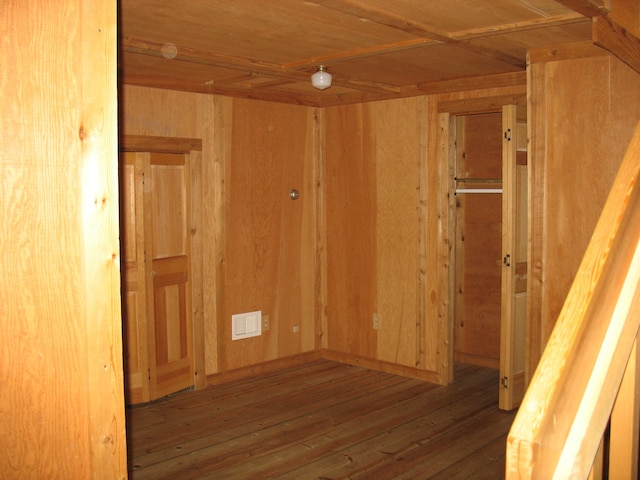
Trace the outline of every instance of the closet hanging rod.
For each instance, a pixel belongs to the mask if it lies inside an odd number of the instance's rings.
[[[461,183],[472,183],[485,184],[498,183],[502,183],[502,178],[462,178],[454,177],[454,181]]]
[[[502,188],[462,188],[455,190],[455,195],[460,194],[480,194],[487,193],[491,194],[496,193],[502,193]]]

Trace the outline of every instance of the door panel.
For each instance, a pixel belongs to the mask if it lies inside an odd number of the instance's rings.
[[[154,319],[153,325],[154,335],[155,364],[151,367],[152,394],[155,398],[193,386],[193,365],[191,353],[191,316],[189,272],[189,250],[187,230],[189,213],[188,208],[188,165],[183,154],[155,153],[151,155],[151,185],[147,190],[150,197],[150,207],[153,273]]]
[[[149,401],[149,386],[146,309],[146,295],[144,249],[144,223],[138,220],[143,218],[143,190],[136,185],[142,185],[144,173],[143,168],[144,155],[128,152],[120,155],[121,173],[121,186],[120,195],[122,248],[124,264],[123,277],[125,304],[123,315],[124,330],[125,376],[126,402],[132,404]]]
[[[155,320],[154,324],[155,336],[155,396],[158,397],[190,387],[193,383],[190,341],[191,329],[189,318],[190,305],[188,299],[188,264],[186,255],[153,260],[154,274],[154,310]]]
[[[125,285],[125,316],[127,397],[129,403],[145,402],[192,386],[194,377],[191,314],[189,222],[188,156],[183,154],[151,153],[121,153],[121,165],[123,189],[122,197],[123,249],[125,257],[124,281]]]
[[[521,126],[526,124],[526,111],[518,111],[524,107],[509,105],[503,107],[503,209],[502,247],[503,251],[500,373],[501,382],[499,404],[501,409],[510,410],[517,407],[521,402],[524,395],[525,385],[526,325],[527,299],[527,282],[528,208],[526,138],[526,129]]]

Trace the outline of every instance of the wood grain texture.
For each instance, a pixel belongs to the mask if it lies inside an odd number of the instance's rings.
[[[146,406],[134,407],[127,412],[130,429],[130,477],[134,480],[172,478],[190,479],[207,478],[243,479],[250,478],[298,479],[302,478],[365,479],[418,478],[422,479],[471,478],[499,480],[504,474],[504,441],[514,415],[497,409],[497,371],[468,366],[458,366],[456,382],[447,387],[325,360],[317,360],[305,364],[170,397]]]
[[[215,182],[221,181],[214,173],[215,168],[213,135],[214,98],[210,96],[137,87],[123,86],[122,95],[121,147],[125,149],[146,149],[165,151],[181,151],[194,148],[190,156],[191,164],[192,207],[191,241],[195,256],[192,267],[195,277],[194,289],[200,289],[203,293],[194,296],[195,301],[201,299],[199,311],[194,312],[194,330],[202,333],[195,335],[195,340],[200,343],[195,350],[196,384],[202,387],[207,374],[215,371],[217,346],[215,341],[216,315],[215,288],[203,288],[203,284],[217,286],[214,268],[205,268],[205,265],[214,265],[213,256],[218,244],[215,236],[216,210],[220,204],[216,199],[221,190]],[[199,214],[193,208],[201,208]],[[211,259],[208,264],[202,259]],[[201,202],[195,202],[197,196]],[[134,140],[127,140],[128,135]]]
[[[328,348],[359,356],[415,367],[419,355],[416,349],[418,294],[418,269],[417,264],[419,240],[418,225],[419,166],[417,116],[419,103],[415,98],[347,107],[330,108],[325,111],[325,198],[327,225],[327,275]],[[373,314],[380,318],[380,330],[373,330]]]
[[[533,64],[531,68],[531,166],[532,172],[531,195],[531,266],[529,318],[534,319],[529,325],[530,353],[527,371],[532,374],[541,352],[551,332],[601,211],[627,144],[640,117],[640,76],[611,55]]]
[[[636,128],[567,297],[509,436],[507,478],[566,478],[573,475],[583,479],[588,475],[609,419],[638,332],[640,304],[640,222],[636,213],[640,205],[640,191],[638,187],[640,144],[640,128]]]
[[[225,206],[226,210],[224,275],[225,291],[223,315],[217,320],[225,322],[222,331],[224,347],[220,360],[223,371],[314,350],[315,345],[315,306],[316,258],[315,211],[316,193],[314,181],[315,171],[313,145],[315,123],[312,110],[304,107],[245,100],[234,100],[231,124],[229,164],[225,166]],[[270,316],[270,328],[262,336],[231,342],[230,315],[256,310]],[[293,201],[289,195],[292,189],[299,190],[300,198]]]
[[[494,112],[504,104],[513,103],[522,103],[526,93],[526,87],[519,85],[509,87],[434,95],[429,97],[428,126],[428,144],[429,160],[427,164],[428,181],[427,194],[427,245],[433,245],[428,251],[428,265],[437,267],[427,269],[427,278],[428,306],[426,315],[428,344],[432,346],[430,357],[437,368],[442,382],[451,381],[453,374],[454,336],[454,291],[453,248],[455,244],[455,198],[452,193],[455,186],[454,178],[455,172],[451,167],[455,162],[450,158],[455,152],[455,114],[478,113],[482,111]]]
[[[456,196],[457,215],[456,242],[456,270],[459,274],[456,279],[455,355],[457,360],[497,367],[500,353],[500,319],[501,305],[500,301],[501,261],[501,230],[502,196],[498,194],[461,194]],[[502,179],[502,115],[498,113],[458,116],[456,168],[455,176],[458,180],[458,186],[466,187],[468,183],[459,183],[464,179]],[[501,183],[489,187],[499,188]]]
[[[48,2],[25,1],[3,4],[0,28],[5,32],[0,60],[6,66],[0,74],[0,94],[3,98],[0,140],[1,194],[0,272],[6,280],[0,288],[0,336],[2,340],[0,430],[5,439],[0,469],[6,478],[126,478],[126,470],[121,337],[118,226],[116,51],[116,8],[111,2],[96,1],[89,11],[78,1]]]

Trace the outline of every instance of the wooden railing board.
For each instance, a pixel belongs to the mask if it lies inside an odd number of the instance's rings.
[[[640,293],[637,287],[640,280],[640,216],[634,214],[640,207],[640,193],[636,187],[640,163],[640,127],[630,144],[577,275],[508,438],[506,475],[507,479],[536,478],[587,478],[610,414],[638,328],[640,308]]]

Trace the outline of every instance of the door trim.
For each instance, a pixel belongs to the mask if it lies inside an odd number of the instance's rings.
[[[119,141],[119,152],[142,152],[188,154],[189,170],[189,185],[191,209],[189,230],[191,234],[191,256],[190,265],[192,277],[191,293],[192,335],[194,370],[193,384],[195,389],[206,388],[205,359],[205,340],[204,317],[203,284],[203,248],[202,233],[203,229],[202,206],[202,140],[197,138],[136,135],[121,135]]]
[[[448,199],[446,204],[438,208],[440,231],[438,241],[442,252],[441,257],[447,264],[439,267],[441,271],[441,280],[449,280],[447,285],[440,284],[440,293],[443,297],[439,303],[440,307],[439,318],[446,318],[448,322],[439,322],[438,341],[439,345],[437,363],[441,380],[445,383],[453,381],[454,377],[454,347],[453,286],[452,280],[454,272],[452,267],[455,257],[455,252],[451,245],[454,233],[455,200],[454,195],[455,185],[451,173],[452,165],[451,158],[455,140],[452,136],[455,132],[455,116],[460,115],[479,113],[492,113],[501,112],[503,106],[508,104],[527,105],[526,93],[518,94],[487,96],[470,99],[463,98],[452,100],[445,100],[437,101],[437,117],[438,129],[436,142],[438,146],[437,155],[434,160],[438,166],[438,199]]]

